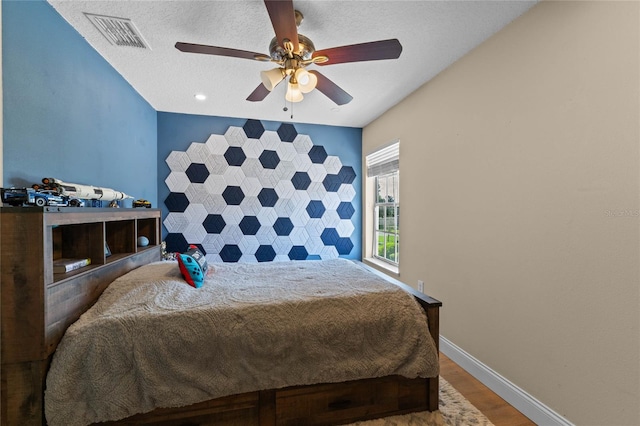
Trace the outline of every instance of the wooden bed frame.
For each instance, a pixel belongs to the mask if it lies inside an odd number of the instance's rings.
[[[438,377],[409,379],[401,376],[384,377],[343,382],[298,386],[239,394],[178,408],[161,408],[148,413],[139,414],[120,421],[100,423],[100,425],[110,425],[205,426],[213,425],[238,426],[258,425],[263,426],[338,425],[419,411],[434,411],[438,409]],[[414,296],[426,313],[430,331],[439,352],[439,309],[442,303],[365,265],[368,269],[402,288]]]
[[[2,284],[2,351],[1,390],[2,396],[1,425],[45,425],[44,412],[44,393],[46,374],[53,354],[66,329],[91,307],[107,286],[116,278],[140,266],[160,259],[160,247],[156,246],[127,256],[118,261],[102,265],[90,273],[63,280],[45,287],[34,285],[25,287],[25,283],[43,281],[38,268],[19,270],[6,267],[9,260],[3,251]],[[419,411],[434,411],[438,409],[438,377],[425,379],[408,379],[397,375],[380,378],[259,391],[219,398],[185,407],[155,410],[116,422],[102,423],[112,425],[232,425],[334,425]],[[439,309],[442,303],[368,267],[372,271],[398,285],[414,296],[426,312],[430,332],[438,348],[439,339]],[[28,249],[17,248],[12,257],[27,255]]]

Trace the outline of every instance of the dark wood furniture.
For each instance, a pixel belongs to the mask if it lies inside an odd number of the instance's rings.
[[[1,425],[45,425],[43,396],[46,374],[52,355],[66,328],[93,304],[110,282],[119,276],[141,265],[160,259],[160,211],[139,209],[1,208],[0,213],[2,236],[2,418]],[[130,425],[262,425],[333,425],[411,412],[438,409],[438,377],[411,379],[398,376],[252,392],[220,398],[185,407],[156,410],[107,424]],[[390,279],[414,296],[426,312],[432,337],[438,346],[439,339],[439,310],[441,303],[395,280]],[[86,257],[93,258],[90,266],[65,274],[53,274],[53,260],[62,257]],[[139,235],[147,236],[151,242],[147,248],[137,247],[135,241]],[[103,249],[106,241],[113,255],[106,257]]]
[[[1,277],[1,425],[44,425],[43,398],[45,378],[51,357],[66,328],[91,306],[109,283],[119,276],[143,264],[160,259],[160,211],[153,209],[108,209],[53,207],[1,207],[0,211]],[[91,265],[63,274],[53,274],[53,261],[60,258],[87,258],[91,259]],[[137,236],[147,236],[150,245],[144,247],[137,247]],[[106,257],[105,242],[112,254]]]

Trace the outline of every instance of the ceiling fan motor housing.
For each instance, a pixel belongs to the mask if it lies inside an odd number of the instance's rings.
[[[297,52],[292,52],[294,56],[300,61],[309,61],[312,59],[312,55],[315,51],[315,46],[311,40],[302,34],[298,34],[299,48]],[[283,46],[280,45],[276,37],[274,37],[271,41],[269,48],[270,55],[272,60],[279,63],[283,62],[289,57],[288,53]]]

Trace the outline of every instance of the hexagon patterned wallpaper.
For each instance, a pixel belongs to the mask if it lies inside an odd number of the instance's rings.
[[[170,192],[164,201],[169,212],[163,223],[168,232],[165,239],[168,251],[181,251],[189,244],[195,244],[204,251],[209,262],[259,262],[285,260],[324,259],[349,255],[353,249],[355,181],[356,173],[352,166],[342,164],[340,157],[328,155],[323,145],[315,145],[308,135],[298,133],[294,125],[286,123],[281,124],[276,131],[266,130],[260,121],[248,119],[243,127],[230,126],[224,135],[212,134],[205,142],[192,142],[186,151],[172,151],[165,160],[171,171],[165,181]]]

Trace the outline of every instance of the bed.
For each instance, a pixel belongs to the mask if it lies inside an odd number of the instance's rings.
[[[175,262],[153,262],[126,273],[111,283],[93,306],[68,328],[54,353],[46,380],[44,405],[48,425],[78,426],[104,422],[111,424],[202,425],[255,425],[339,424],[409,412],[437,409],[438,351],[438,302],[389,279],[360,263],[342,259],[322,261],[273,262],[266,264],[213,264],[201,289],[187,286]]]

